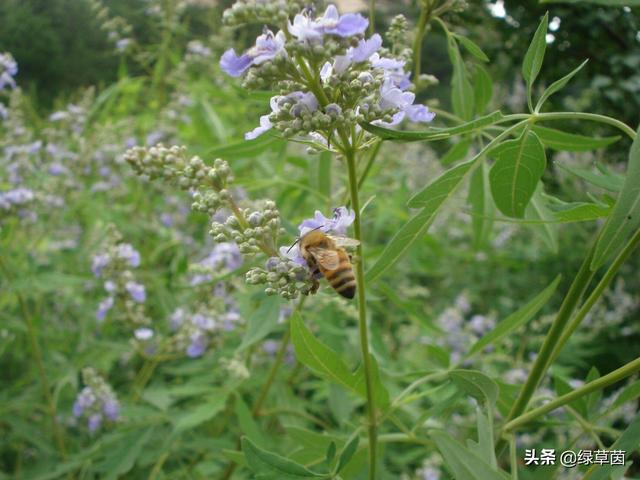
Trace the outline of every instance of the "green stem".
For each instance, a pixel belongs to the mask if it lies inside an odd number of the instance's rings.
[[[373,35],[375,32],[375,18],[376,0],[369,0],[369,23],[368,30],[369,36]]]
[[[582,321],[610,284],[613,278],[624,263],[629,257],[633,251],[640,243],[640,230],[638,230],[625,246],[616,258],[589,296],[577,313],[566,327],[551,356],[551,362],[555,361],[561,350],[578,327]]]
[[[429,21],[431,14],[431,1],[427,0],[422,7],[416,28],[414,40],[412,48],[413,50],[413,69],[414,67],[413,81],[416,83],[421,72],[421,55],[422,45],[426,27]]]
[[[505,422],[507,424],[523,413],[546,371],[550,363],[551,356],[559,341],[562,333],[574,310],[592,278],[595,272],[591,271],[590,266],[596,245],[595,241],[589,252],[585,258],[565,297],[550,329],[546,336],[527,379],[510,411]],[[500,441],[497,446],[497,451],[502,452],[505,446],[504,442]]]
[[[581,387],[550,402],[540,407],[534,409],[508,422],[504,427],[504,432],[511,432],[545,414],[585,396],[591,393],[605,388],[639,371],[640,371],[640,358],[637,359],[606,375],[586,384]]]
[[[278,372],[284,361],[285,356],[290,340],[290,330],[287,326],[274,362],[268,374],[266,382],[263,385],[257,399],[252,408],[252,415],[254,418],[258,416],[269,393]],[[234,461],[230,461],[223,473],[221,479],[228,480],[232,477],[237,465]],[[295,312],[301,311],[306,297],[301,297]],[[240,450],[240,439],[238,438],[236,445],[236,450]]]
[[[366,301],[364,271],[364,259],[361,228],[360,207],[358,191],[358,180],[355,162],[355,153],[352,147],[346,150],[345,155],[348,167],[349,185],[351,204],[355,212],[354,231],[355,238],[360,242],[356,251],[359,260],[356,264],[356,275],[358,298],[359,326],[359,332],[366,384],[368,421],[369,451],[370,466],[369,471],[369,480],[375,480],[376,476],[377,454],[377,435],[376,410],[373,392],[373,378],[371,357],[369,350],[368,331],[366,313]]]

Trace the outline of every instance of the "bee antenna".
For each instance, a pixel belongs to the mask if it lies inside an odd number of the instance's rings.
[[[294,242],[289,248],[287,251],[288,254],[294,246],[298,243],[299,243],[300,239],[301,238],[297,238]]]

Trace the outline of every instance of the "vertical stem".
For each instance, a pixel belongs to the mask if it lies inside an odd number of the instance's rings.
[[[377,452],[377,436],[376,413],[373,391],[373,384],[371,358],[368,341],[368,331],[366,313],[366,302],[364,272],[364,259],[362,242],[360,208],[358,192],[358,181],[355,162],[355,153],[353,147],[349,147],[345,153],[348,169],[351,204],[355,212],[354,231],[355,237],[360,243],[357,248],[358,261],[356,265],[356,276],[358,297],[359,329],[360,343],[363,359],[367,398],[369,449],[370,466],[369,471],[369,479],[374,480],[376,476]]]
[[[369,24],[368,31],[370,36],[374,34],[375,30],[375,18],[376,0],[369,0]]]
[[[414,40],[412,48],[413,50],[413,67],[414,71],[413,78],[413,82],[417,82],[421,71],[421,54],[422,44],[426,27],[428,23],[431,13],[431,1],[425,0],[423,4],[416,28]]]
[[[285,355],[290,342],[290,328],[287,326],[274,362],[268,374],[267,380],[262,387],[257,399],[252,408],[252,415],[255,419],[261,410],[262,406],[268,395],[278,372],[284,361]],[[237,466],[236,462],[231,461],[225,469],[221,477],[222,480],[229,480],[232,476]],[[300,311],[304,303],[305,297],[301,297],[295,311]],[[241,445],[239,437],[236,444],[236,450],[239,450]]]

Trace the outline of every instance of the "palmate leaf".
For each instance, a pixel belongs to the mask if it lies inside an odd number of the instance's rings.
[[[503,142],[488,154],[497,160],[491,169],[489,176],[492,194],[496,205],[501,212],[510,217],[523,218],[526,207],[529,202],[546,167],[546,159],[544,148],[537,135],[529,130],[525,130],[519,138]]]
[[[590,269],[595,270],[601,266],[616,252],[623,246],[631,232],[635,231],[640,224],[640,140],[637,135],[630,150],[626,177],[621,191],[612,212],[599,237]]]
[[[453,71],[451,83],[451,99],[454,113],[461,118],[465,120],[471,119],[473,115],[475,98],[473,88],[469,80],[469,76],[465,66],[457,44],[453,35],[448,35],[448,53],[453,67]]]

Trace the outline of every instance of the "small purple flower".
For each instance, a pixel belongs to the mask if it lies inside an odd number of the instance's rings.
[[[236,328],[236,324],[240,322],[242,318],[238,312],[234,311],[230,311],[221,316],[222,324],[223,322],[223,327],[225,331],[232,331]]]
[[[137,268],[140,264],[140,255],[138,251],[133,248],[130,244],[119,244],[117,247],[117,253],[118,257],[125,261],[132,267]]]
[[[273,59],[279,54],[284,51],[285,38],[284,34],[281,30],[275,35],[270,30],[265,29],[262,35],[257,37],[255,45],[246,52],[241,55],[237,54],[234,49],[227,50],[222,56],[220,60],[220,65],[223,71],[233,77],[238,77],[252,65],[259,65],[265,62]]]
[[[5,86],[9,86],[12,89],[16,87],[16,83],[13,77],[17,74],[18,69],[17,64],[14,59],[10,53],[4,53],[0,55],[0,90],[4,90]]]
[[[363,34],[370,22],[360,14],[348,13],[344,15],[340,15],[336,7],[332,4],[327,7],[323,16],[316,21],[324,33],[333,34],[343,37],[348,37],[356,35]]]
[[[72,412],[75,417],[80,417],[82,414],[84,410],[84,408],[77,400],[75,403],[74,401]]]
[[[146,299],[146,293],[144,285],[133,281],[128,281],[125,285],[125,287],[132,299],[138,303],[144,303]]]
[[[404,111],[411,122],[431,122],[435,117],[435,113],[430,111],[427,106],[419,104],[417,105],[413,105],[407,106]]]
[[[296,244],[290,247],[286,246],[279,247],[279,251],[281,256],[287,258],[297,264],[303,266],[307,266],[307,263],[300,251],[298,244]]]
[[[208,341],[205,335],[201,332],[197,332],[191,335],[191,342],[188,346],[186,352],[187,355],[192,358],[196,358],[202,356],[206,350],[208,345]]]
[[[373,54],[377,52],[382,45],[382,37],[378,34],[374,34],[369,40],[361,39],[356,47],[352,47],[347,50],[347,55],[351,60],[351,61],[356,63],[368,60]]]
[[[14,206],[21,206],[26,204],[33,200],[35,196],[32,190],[20,187],[15,189],[4,192],[0,192],[0,208],[7,210]]]
[[[108,297],[100,303],[96,312],[96,318],[100,323],[104,320],[109,310],[113,307],[114,301],[113,297]]]
[[[88,428],[91,433],[93,433],[100,428],[100,427],[102,423],[102,416],[100,413],[96,413],[89,416],[87,423]]]
[[[380,88],[380,95],[379,106],[383,109],[398,109],[403,110],[408,106],[412,104],[415,98],[415,94],[411,92],[405,92],[398,88],[391,79],[387,79]]]
[[[116,421],[119,417],[120,407],[119,402],[115,399],[111,397],[107,397],[104,401],[103,407],[103,411],[107,418],[112,421]]]
[[[277,351],[280,343],[274,340],[266,340],[262,345],[262,351],[271,356],[273,356]]]
[[[176,330],[184,323],[185,316],[185,312],[182,308],[178,308],[173,312],[169,318],[169,321],[171,329],[175,331]]]
[[[95,402],[96,398],[91,388],[87,386],[79,393],[73,406],[73,414],[77,417],[81,416],[85,409],[90,407]]]
[[[326,217],[319,211],[315,211],[314,218],[304,220],[299,226],[300,235],[303,235],[312,230],[318,229],[326,233],[335,233],[340,235],[344,235],[348,227],[352,224],[355,219],[355,211],[350,210],[343,206],[334,209],[334,216],[330,219]]]
[[[214,329],[216,325],[214,320],[212,318],[199,313],[195,313],[191,318],[191,323],[195,326],[202,330],[207,330],[209,331]]]
[[[295,91],[285,96],[275,96],[271,98],[270,105],[273,113],[278,113],[285,104],[295,103],[291,108],[292,112],[297,111],[301,114],[303,109],[312,113],[316,111],[318,107],[318,102],[314,94],[310,92]],[[260,125],[250,132],[245,133],[245,139],[249,140],[254,139],[261,135],[273,127],[268,115],[263,115],[260,119]]]
[[[256,138],[269,130],[273,127],[269,119],[269,115],[262,115],[260,118],[260,125],[252,130],[245,133],[245,140],[251,140],[256,139]]]

